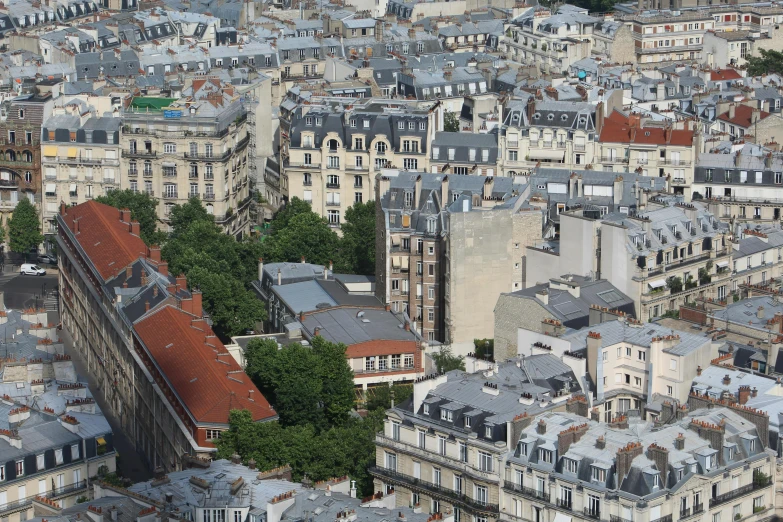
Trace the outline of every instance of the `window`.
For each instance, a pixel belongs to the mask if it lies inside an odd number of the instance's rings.
[[[670,365],[669,363],[670,370],[676,370],[677,366],[677,362],[676,359],[670,359]]]
[[[446,455],[446,438],[438,435],[437,439],[438,449],[438,453],[441,455]]]
[[[206,440],[215,440],[219,439],[221,435],[221,431],[220,430],[212,429],[206,429]]]
[[[475,491],[474,490],[475,501],[480,504],[486,504],[488,501],[488,489],[486,486],[474,485]]]
[[[75,460],[80,458],[80,446],[77,444],[75,444],[71,446],[71,456],[72,460]]]
[[[461,475],[456,475],[455,473],[454,478],[454,491],[461,493],[463,489],[463,479]]]
[[[468,452],[466,443],[462,442],[458,442],[459,458],[461,462],[468,462]]]
[[[642,350],[639,350],[638,353],[638,360],[643,361],[647,360],[646,359],[646,352]]]
[[[669,396],[673,396],[673,387],[671,386],[667,386],[667,395]]]
[[[491,439],[492,437],[492,426],[485,426],[485,438]]]
[[[24,475],[24,461],[22,460],[18,460],[20,461],[16,461],[16,476],[19,477]]]
[[[426,449],[426,432],[421,429],[417,429],[417,446],[422,449]],[[429,405],[424,404],[425,408],[424,414],[428,414]]]
[[[602,356],[602,360],[604,361],[608,361],[608,351],[603,351]]]
[[[481,451],[477,451],[478,468],[482,471],[493,472],[493,462],[491,454]]]
[[[328,221],[330,225],[339,225],[340,221],[340,212],[337,210],[329,210],[328,209],[327,214]]]
[[[176,144],[174,143],[164,143],[164,153],[169,154],[175,154],[176,152]]]
[[[392,421],[391,424],[391,429],[392,439],[398,441],[400,440],[400,430],[401,424],[398,422]]]
[[[55,452],[55,461],[56,465],[60,465],[63,464],[63,453],[62,449],[56,449]]]
[[[508,153],[508,160],[511,161],[517,161],[518,155],[518,151],[513,150],[509,150]]]
[[[606,470],[592,465],[591,470],[591,479],[595,481],[602,482],[606,482]]]
[[[386,455],[386,468],[390,470],[396,471],[397,469],[397,459],[396,454],[386,452],[388,453],[384,454]]]
[[[539,458],[540,462],[550,464],[552,463],[553,456],[553,452],[550,450],[542,448],[540,448],[539,451]]]
[[[453,422],[453,412],[449,410],[442,409],[441,412],[441,420],[445,420],[449,422]]]
[[[400,354],[396,354],[391,356],[391,364],[392,369],[395,369],[400,368],[401,362],[401,356]]]
[[[36,456],[36,471],[43,471],[45,468],[45,463],[44,454],[41,454]]]
[[[577,461],[567,458],[563,458],[564,466],[565,471],[572,473],[576,473],[577,471]]]
[[[418,166],[418,160],[414,158],[404,158],[403,163],[404,169],[407,170],[417,170]]]

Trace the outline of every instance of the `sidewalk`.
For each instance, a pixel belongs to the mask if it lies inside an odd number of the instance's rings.
[[[86,366],[79,353],[73,346],[73,342],[69,333],[64,328],[59,334],[64,344],[66,353],[70,355],[79,379],[87,382],[92,395],[113,430],[113,445],[120,456],[118,468],[122,476],[130,479],[133,483],[150,480],[153,474],[144,466],[142,458],[136,452],[131,442],[121,428],[117,419],[110,413],[110,409],[97,385],[95,378],[86,370]]]

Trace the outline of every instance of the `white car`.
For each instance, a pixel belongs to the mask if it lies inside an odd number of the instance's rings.
[[[26,275],[42,276],[46,274],[46,270],[34,264],[30,264],[26,263],[21,265],[21,271],[20,269],[21,274]]]

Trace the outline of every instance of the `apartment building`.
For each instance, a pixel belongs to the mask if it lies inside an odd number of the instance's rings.
[[[701,62],[712,67],[718,67],[726,65],[741,67],[747,63],[747,58],[753,55],[759,56],[759,49],[779,48],[780,44],[781,30],[774,30],[769,34],[762,34],[748,30],[726,31],[715,32],[709,31],[704,34],[703,40],[704,50]]]
[[[771,226],[758,226],[751,228],[744,228],[744,225],[739,225],[739,232],[732,242],[733,251],[732,256],[732,293],[736,295],[740,293],[741,287],[759,286],[766,287],[772,284],[774,280],[778,280],[783,273],[783,231]]]
[[[748,146],[739,148],[731,153],[703,153],[699,155],[695,165],[693,191],[705,198],[705,203],[712,213],[724,219],[733,219],[741,223],[771,224],[780,220],[783,206],[783,158]]]
[[[589,102],[551,101],[538,100],[531,96],[526,102],[521,101],[509,103],[504,110],[504,120],[502,130],[499,137],[501,153],[503,174],[512,177],[531,169],[540,163],[544,167],[558,167],[582,169],[587,165],[595,164],[596,145],[594,136],[601,131],[604,105],[597,106]]]
[[[675,129],[671,124],[657,125],[637,114],[632,113],[627,116],[618,111],[614,111],[604,119],[599,136],[600,147],[594,161],[602,166],[602,170],[612,172],[627,172],[632,169],[644,176],[668,177],[672,192],[686,196],[686,201],[691,199],[692,187],[694,179],[694,165],[699,149],[699,132],[690,129],[690,122],[686,122],[684,129]]]
[[[121,121],[118,117],[98,116],[103,110],[94,110],[82,114],[80,101],[74,99],[73,105],[67,105],[43,123],[42,136],[42,149],[44,180],[43,230],[47,234],[56,234],[56,217],[61,200],[72,206],[103,195],[120,187],[120,135]]]
[[[423,68],[414,69],[406,67],[396,74],[396,94],[403,98],[412,97],[418,100],[428,100],[439,101],[448,110],[454,112],[461,112],[464,96],[484,94],[491,92],[492,86],[489,71],[485,72],[469,66],[470,67],[447,67],[442,70]]]
[[[40,144],[42,123],[50,116],[53,106],[52,94],[38,89],[35,94],[22,95],[4,102],[0,111],[0,182],[0,219],[7,222],[20,198],[26,198],[39,207],[40,213],[42,183],[41,178],[41,148]]]
[[[376,296],[393,310],[403,312],[414,320],[417,328],[426,341],[448,342],[456,349],[471,350],[473,339],[492,337],[493,310],[499,293],[521,289],[525,280],[525,247],[541,238],[542,216],[541,210],[523,206],[524,198],[514,192],[524,193],[527,187],[507,177],[444,175],[385,170],[377,178]]]
[[[777,468],[764,441],[764,415],[746,410],[742,405],[716,406],[712,409],[678,412],[666,425],[620,416],[610,423],[597,423],[576,415],[547,412],[522,430],[505,468],[501,508],[514,517],[524,520],[640,520],[662,522],[673,520],[764,520],[775,511],[773,485]]]
[[[621,212],[592,217],[583,210],[561,213],[560,218],[560,240],[557,245],[528,249],[528,263],[534,281],[542,281],[566,273],[582,275],[593,273],[606,279],[634,300],[638,318],[644,320],[655,318],[670,310],[677,310],[681,304],[694,298],[725,300],[730,290],[730,267],[732,250],[729,244],[730,228],[699,203],[682,204],[678,198],[658,196],[647,201],[648,194],[642,190],[639,194],[643,201],[633,216]]]
[[[617,17],[618,19],[631,26],[637,63],[641,64],[654,63],[658,64],[686,60],[694,60],[698,61],[702,60],[703,39],[706,31],[714,30],[716,23],[709,11],[705,9],[682,11],[640,11],[636,13]]]
[[[0,516],[10,522],[19,522],[30,519],[38,513],[38,505],[50,503],[64,507],[75,505],[79,497],[89,495],[88,479],[102,473],[115,472],[115,454],[111,428],[101,413],[85,383],[79,381],[70,356],[64,355],[64,345],[57,336],[54,326],[49,327],[45,310],[30,310],[23,312],[4,310],[0,316],[0,333],[15,340],[5,346],[7,351],[3,366],[3,381],[0,385],[3,406],[2,419],[4,427],[0,432]]]
[[[439,124],[439,111],[408,102],[393,102],[377,99],[360,100],[331,98],[313,98],[307,103],[283,102],[291,107],[281,124],[281,171],[280,190],[284,199],[297,197],[311,203],[313,211],[327,218],[331,225],[338,227],[344,218],[346,210],[354,204],[368,201],[375,198],[374,176],[382,168],[394,168],[416,171],[428,170],[429,145]]]
[[[248,410],[255,421],[274,420],[277,415],[212,331],[203,316],[200,291],[188,291],[185,276],[171,276],[157,246],[147,248],[139,236],[139,224],[130,220],[130,212],[90,201],[71,207],[62,204],[57,218],[58,236],[60,307],[63,326],[70,334],[107,405],[138,453],[141,462],[150,469],[181,470],[191,457],[210,458],[216,450],[212,441],[227,429],[230,410],[239,408]]]
[[[302,36],[282,38],[277,41],[277,54],[279,62],[281,80],[286,83],[289,87],[293,85],[295,80],[305,80],[323,77],[326,66],[327,57],[343,58],[343,46],[338,38],[325,38],[317,35],[315,36]]]
[[[214,78],[194,79],[179,99],[156,97],[133,97],[123,112],[123,131],[121,137],[121,188],[146,193],[159,200],[158,215],[165,228],[171,210],[174,205],[185,203],[190,197],[199,197],[215,220],[226,232],[241,238],[249,232],[250,191],[248,169],[248,146],[250,139],[247,121],[247,112],[236,90]]]
[[[414,505],[427,512],[453,516],[455,522],[497,520],[508,515],[499,508],[504,494],[500,487],[507,453],[513,449],[521,429],[532,421],[535,416],[548,411],[564,411],[569,398],[580,391],[576,370],[551,354],[543,354],[491,366],[487,370],[470,374],[458,372],[424,378],[415,383],[413,397],[387,411],[383,433],[376,437],[376,464],[370,471],[374,478],[375,490],[387,492],[394,488],[397,506]],[[552,378],[538,380],[533,384],[531,377],[543,371]]]
[[[565,4],[554,15],[548,8],[538,7],[513,20],[506,35],[502,40],[501,44],[513,60],[537,66],[543,73],[563,73],[575,62],[591,56],[592,46],[592,36],[599,19],[588,15],[588,10]]]
[[[437,132],[431,146],[430,168],[433,173],[437,173],[461,175],[473,175],[494,176],[498,172],[499,154],[499,148],[497,142],[497,134],[477,134],[446,132]]]

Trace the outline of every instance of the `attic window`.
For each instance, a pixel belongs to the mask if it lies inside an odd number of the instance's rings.
[[[550,114],[552,113],[548,114],[547,119],[547,120],[551,121],[554,120],[554,114]]]
[[[644,135],[649,137],[650,136],[650,132],[648,131],[646,131],[645,133],[646,134]]]
[[[584,119],[583,117],[579,119],[579,123],[583,125],[586,124],[587,121],[585,117]]]
[[[540,119],[540,113],[536,113],[533,115],[533,119],[536,120]]]
[[[567,114],[562,114],[561,117],[561,121],[566,121],[568,118]]]

